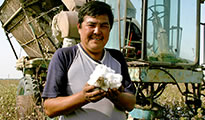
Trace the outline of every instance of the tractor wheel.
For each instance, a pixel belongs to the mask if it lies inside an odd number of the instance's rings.
[[[30,75],[27,75],[25,76],[20,80],[17,90],[16,104],[17,108],[17,115],[18,119],[25,119],[27,115],[30,115],[33,109],[34,104],[35,104],[33,100],[33,92],[32,83],[32,79]]]

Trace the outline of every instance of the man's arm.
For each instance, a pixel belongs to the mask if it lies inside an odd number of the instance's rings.
[[[78,93],[74,94],[70,96],[63,97],[49,98],[45,99],[44,104],[44,110],[46,114],[50,117],[54,117],[60,115],[72,112],[76,109],[77,109],[90,102],[95,102],[103,98],[107,94],[102,90],[94,90],[95,88],[94,86],[90,86],[87,84],[86,84],[82,91]]]
[[[63,114],[71,112],[75,109],[79,108],[84,105],[88,103],[88,100],[87,102],[85,98],[84,100],[83,93],[81,92],[78,93],[71,96],[62,97],[52,98],[45,99],[44,104],[44,108],[45,112],[49,117],[53,117]]]

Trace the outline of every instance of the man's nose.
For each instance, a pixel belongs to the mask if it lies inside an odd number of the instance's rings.
[[[101,33],[101,29],[100,26],[96,26],[94,30],[95,35],[96,34],[100,34]]]

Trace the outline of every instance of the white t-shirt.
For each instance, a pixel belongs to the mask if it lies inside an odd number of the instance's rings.
[[[104,50],[104,55],[101,61],[97,61],[93,60],[82,48],[79,43],[78,45],[72,47],[66,48],[62,48],[55,53],[50,63],[48,71],[47,80],[42,97],[46,97],[46,98],[50,97],[67,96],[80,92],[88,81],[90,76],[95,69],[98,64],[103,64],[112,69],[117,73],[122,74],[123,77],[122,84],[125,88],[125,91],[133,93],[135,92],[134,87],[130,79],[126,66],[126,62],[123,63],[123,57],[120,51],[114,50]],[[106,98],[105,98],[95,103],[89,103],[69,114],[60,116],[60,120],[126,120],[126,115],[124,111],[118,110],[110,100]],[[118,60],[110,54],[112,51],[116,54],[114,55],[119,57]]]

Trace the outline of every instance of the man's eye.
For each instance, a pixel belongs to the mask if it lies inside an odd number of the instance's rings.
[[[91,27],[95,27],[95,25],[91,24],[87,26]]]
[[[109,25],[107,24],[102,24],[101,27],[105,28],[109,28]]]
[[[104,25],[101,27],[105,28],[109,28],[109,25]]]

